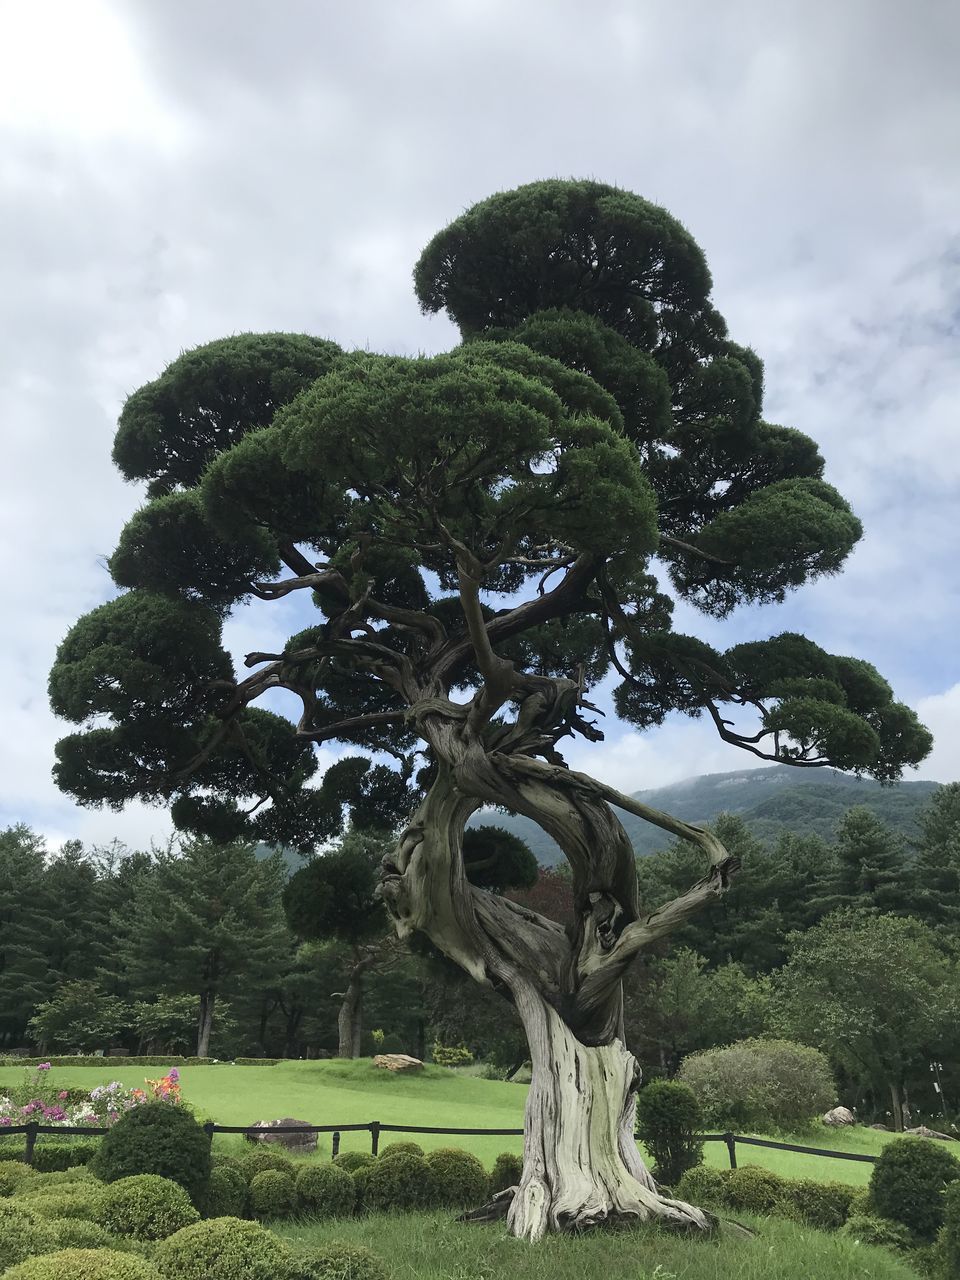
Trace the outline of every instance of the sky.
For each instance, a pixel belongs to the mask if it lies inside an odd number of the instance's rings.
[[[521,0],[356,0],[233,0],[0,0],[0,544],[3,608],[0,702],[0,826],[26,821],[56,846],[67,838],[145,846],[170,831],[165,812],[134,805],[122,813],[80,809],[52,784],[53,743],[66,730],[47,708],[46,679],[57,645],[76,618],[114,594],[104,561],[142,496],[112,469],[109,448],[122,401],[186,348],[235,332],[285,330],[328,336],[342,345],[410,355],[448,350],[457,338],[447,319],[419,314],[410,272],[426,240],[479,198],[543,177],[590,177],[627,188],[670,209],[703,246],[714,276],[714,298],[736,341],[753,346],[766,362],[766,418],[813,435],[828,459],[827,477],[853,504],[867,532],[841,576],[806,586],[778,608],[741,609],[722,625],[678,608],[676,626],[720,644],[800,629],[831,650],[872,660],[933,730],[937,745],[914,777],[960,779],[960,520],[960,363],[960,8],[950,0],[910,6],[888,0],[726,0]],[[609,723],[604,744],[571,747],[569,761],[631,792],[698,774],[751,767],[754,759],[718,741],[711,725],[678,718],[643,736]],[[240,609],[227,628],[232,653],[271,648],[298,624],[288,607]]]

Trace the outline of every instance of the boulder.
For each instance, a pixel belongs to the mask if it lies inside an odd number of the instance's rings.
[[[406,1072],[421,1071],[424,1065],[422,1061],[405,1054],[380,1054],[373,1058],[374,1067],[396,1072]]]
[[[887,1125],[880,1123],[873,1123],[868,1127],[874,1130],[886,1132],[890,1131]]]
[[[905,1133],[918,1136],[925,1138],[952,1141],[956,1140],[953,1136],[942,1132],[932,1130],[922,1125],[905,1129]]]
[[[285,1132],[289,1129],[309,1125],[308,1121],[294,1119],[289,1117],[277,1120],[261,1120],[254,1123],[246,1130],[245,1137],[250,1142],[275,1143],[295,1153],[310,1153],[316,1151],[318,1138],[316,1132]]]
[[[825,1113],[822,1119],[824,1124],[833,1127],[856,1125],[856,1119],[853,1112],[849,1109],[843,1106],[838,1106]]]

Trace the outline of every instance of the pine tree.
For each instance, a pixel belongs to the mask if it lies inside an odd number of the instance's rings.
[[[42,838],[21,823],[0,833],[0,1044],[11,1046],[22,1044],[28,1022],[36,1007],[51,994],[53,978],[45,945],[54,925],[55,913],[45,881],[45,852]]]

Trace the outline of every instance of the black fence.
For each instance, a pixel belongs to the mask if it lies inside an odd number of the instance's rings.
[[[351,1132],[369,1132],[371,1139],[371,1153],[376,1156],[379,1151],[380,1134],[385,1133],[404,1133],[455,1136],[523,1136],[523,1128],[450,1128],[401,1125],[373,1121],[367,1123],[323,1125],[286,1126],[258,1131],[263,1135],[279,1132],[286,1134],[332,1134],[332,1157],[339,1153],[341,1134]],[[879,1158],[873,1155],[843,1152],[724,1133],[700,1135],[703,1142],[722,1142],[726,1144],[731,1168],[737,1168],[737,1145],[760,1147],[871,1164]],[[37,1137],[42,1134],[96,1137],[108,1132],[107,1128],[86,1126],[53,1126],[30,1122],[21,1126],[5,1126],[0,1132],[4,1135],[25,1134],[24,1162],[33,1165]],[[257,1131],[250,1126],[224,1126],[208,1122],[203,1127],[211,1142],[216,1134],[251,1135]]]

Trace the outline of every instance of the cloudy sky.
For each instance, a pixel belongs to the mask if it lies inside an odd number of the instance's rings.
[[[842,577],[809,586],[779,609],[742,610],[721,627],[678,611],[677,626],[723,643],[800,628],[830,649],[871,659],[935,730],[938,746],[916,777],[960,779],[960,520],[960,367],[956,359],[960,304],[960,10],[953,1],[726,0],[358,0],[353,4],[298,0],[0,0],[0,432],[0,537],[4,607],[0,742],[0,825],[28,821],[55,843],[72,836],[144,844],[169,829],[163,812],[135,807],[122,814],[79,810],[50,781],[53,743],[62,731],[46,706],[46,678],[56,646],[74,619],[112,594],[103,561],[140,497],[110,467],[111,436],[123,398],[188,346],[247,329],[307,331],[353,346],[409,354],[444,350],[456,340],[447,321],[419,315],[409,273],[428,237],[479,198],[543,176],[587,176],[624,186],[670,208],[704,246],[732,337],[755,347],[767,363],[767,419],[802,428],[823,446],[830,478],[854,504],[868,531]],[[605,745],[571,752],[571,760],[632,791],[703,772],[749,767],[751,758],[716,741],[709,726],[683,720],[642,738],[610,728]],[[280,641],[284,617],[241,611],[227,633],[236,653]]]

